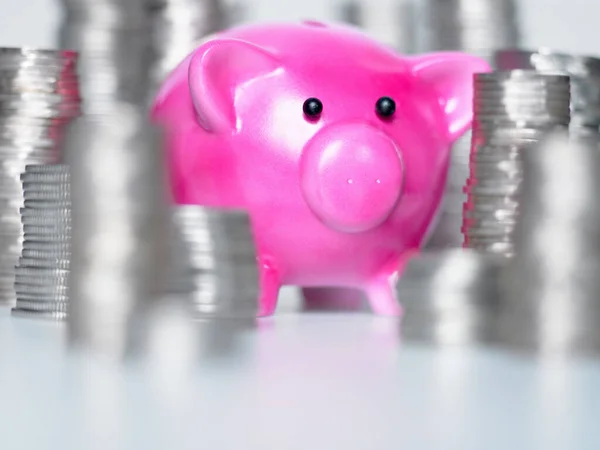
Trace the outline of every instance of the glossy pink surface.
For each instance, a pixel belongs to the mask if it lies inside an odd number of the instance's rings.
[[[305,145],[300,160],[300,182],[303,196],[307,204],[323,223],[333,229],[344,232],[360,232],[367,231],[381,224],[392,214],[401,194],[403,182],[403,169],[401,155],[393,140],[383,132],[373,126],[359,122],[350,122],[328,126],[321,130]]]
[[[280,285],[351,287],[364,290],[375,313],[398,315],[400,310],[392,282],[401,272],[405,258],[418,250],[440,204],[448,169],[451,144],[470,126],[472,114],[472,73],[489,71],[488,65],[480,58],[458,53],[439,53],[407,58],[349,27],[307,22],[248,26],[231,29],[204,43],[169,76],[154,102],[153,119],[165,127],[173,198],[176,203],[243,208],[250,212],[260,258],[262,285],[260,303],[261,315],[273,314]],[[385,96],[395,100],[395,114],[383,118],[376,111],[377,100]],[[322,101],[323,109],[319,117],[309,117],[302,111],[305,100],[315,97]]]

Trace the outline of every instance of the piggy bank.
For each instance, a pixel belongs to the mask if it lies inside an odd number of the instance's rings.
[[[486,62],[473,56],[452,52],[406,57],[350,27],[312,22],[240,26],[212,36],[205,41],[172,72],[160,88],[152,107],[152,120],[164,128],[170,181],[174,203],[248,210],[259,256],[261,292],[258,302],[261,316],[273,314],[281,285],[299,285],[307,293],[319,288],[363,290],[374,313],[395,316],[402,312],[393,286],[408,257],[418,251],[435,219],[444,189],[452,144],[470,125],[472,118],[472,74],[490,70]]]

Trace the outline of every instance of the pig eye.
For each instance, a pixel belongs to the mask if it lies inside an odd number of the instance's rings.
[[[396,107],[394,100],[389,97],[380,97],[376,103],[376,112],[379,117],[384,118],[390,118],[395,113]]]
[[[319,117],[323,110],[323,104],[319,99],[315,98],[309,98],[304,102],[303,107],[303,111],[306,116],[313,119]]]

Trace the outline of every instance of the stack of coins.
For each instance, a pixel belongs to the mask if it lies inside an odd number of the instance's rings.
[[[93,352],[99,352],[119,358],[139,344],[140,330],[138,326],[143,314],[166,290],[165,256],[168,252],[169,220],[163,169],[162,142],[160,136],[148,123],[147,102],[152,86],[150,75],[154,55],[148,0],[61,0],[64,14],[59,36],[60,45],[80,52],[79,69],[80,90],[84,99],[83,115],[69,127],[64,144],[65,161],[70,167],[72,193],[71,259],[69,277],[68,297],[77,300],[68,303],[68,326],[70,343]]]
[[[259,278],[257,256],[248,214],[242,211],[213,209],[195,205],[180,205],[175,207],[174,218],[187,254],[178,276],[175,287],[177,291],[187,291],[191,296],[195,311],[201,316],[238,317],[255,317],[258,312],[257,303],[259,292]]]
[[[62,0],[64,15],[59,38],[62,47],[77,49],[80,53],[79,76],[84,115],[70,126],[64,142],[65,163],[69,165],[71,177],[71,252],[68,297],[77,300],[68,303],[68,329],[71,344],[118,359],[142,344],[140,340],[145,314],[166,292],[169,240],[169,219],[164,173],[161,135],[148,123],[147,103],[151,88],[150,70],[153,64],[152,34],[147,0]]]
[[[403,310],[401,333],[404,340],[437,345],[462,345],[486,343],[493,339],[494,321],[497,314],[498,300],[498,289],[497,278],[503,263],[500,258],[465,249],[453,249],[440,251],[420,253],[411,259],[396,286],[396,291]]]
[[[600,207],[597,197],[600,187],[600,152],[595,144],[586,139],[564,135],[552,136],[523,155],[523,180],[519,196],[522,208],[514,233],[515,256],[508,262],[502,277],[501,304],[497,327],[499,342],[520,350],[562,354],[587,353],[600,354],[600,247]]]
[[[48,165],[28,165],[21,177],[24,195],[24,205],[21,215],[24,232],[24,240],[22,252],[16,271],[14,287],[16,294],[16,306],[13,310],[13,314],[30,315],[60,319],[66,318],[67,309],[67,287],[70,253],[70,180],[68,166],[57,164]]]
[[[419,51],[429,51],[448,50],[465,51],[491,60],[494,50],[504,48],[517,48],[520,40],[518,11],[515,0],[427,0],[422,3],[419,16],[422,21],[419,32]]]
[[[416,50],[420,52],[441,51],[462,51],[482,57],[492,64],[494,51],[503,48],[517,48],[520,44],[519,18],[515,0],[426,0],[419,3],[419,13],[415,17],[420,20],[416,33]],[[469,155],[471,136],[469,131],[453,146],[451,157],[449,174],[438,224],[428,244],[429,249],[460,247],[462,242],[461,227],[462,206],[466,199],[463,188],[468,177]]]
[[[149,84],[148,73],[152,63],[152,49],[145,0],[129,0],[125,1],[105,0],[99,1],[61,0],[64,16],[59,32],[59,41],[61,48],[78,50],[80,55],[78,67],[80,78],[80,88],[84,102],[83,109],[86,114],[105,114],[110,108],[112,102],[123,102],[143,104],[148,94]]]
[[[152,40],[155,56],[151,77],[153,86],[158,87],[170,72],[174,68],[190,53],[198,46],[202,39],[231,25],[234,20],[238,20],[233,9],[228,6],[221,0],[146,0],[148,8],[152,32]]]
[[[546,135],[550,130],[569,127],[570,114],[570,85],[568,76],[544,74],[532,71],[511,71],[475,75],[474,117],[470,171],[470,176],[465,189],[468,199],[464,206],[463,230],[465,247],[509,257],[513,255],[512,233],[520,208],[517,196],[522,177],[521,156],[534,144]]]
[[[533,51],[521,50],[501,50],[495,53],[495,65],[500,70],[534,70],[545,73],[562,73],[571,77],[571,130],[578,133],[588,131],[597,133],[600,128],[600,58],[571,55],[544,50]]]
[[[55,162],[59,159],[61,142],[64,128],[72,118],[79,114],[80,102],[76,70],[77,54],[73,52],[14,48],[0,48],[0,157],[2,161],[0,173],[0,244],[2,248],[0,259],[0,304],[14,304],[14,268],[21,251],[22,233],[19,211],[23,204],[23,194],[19,177],[27,164],[41,164]]]
[[[133,324],[149,308],[166,293],[169,244],[169,212],[163,174],[160,133],[150,126],[144,113],[135,104],[112,105],[111,116],[93,115],[81,117],[69,128],[66,141],[71,171],[72,208],[71,270],[69,280],[69,297],[78,300],[69,303],[69,326],[72,342],[111,355],[120,356],[139,344],[139,335]]]
[[[355,0],[347,0],[342,3],[339,7],[339,16],[341,21],[350,25],[358,27],[363,27],[363,17],[361,5],[359,1]]]

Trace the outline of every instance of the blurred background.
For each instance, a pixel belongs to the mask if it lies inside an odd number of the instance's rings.
[[[598,37],[596,13],[600,13],[600,3],[587,0],[522,0],[518,2],[523,35],[523,48],[549,47],[567,52],[594,54],[600,53],[600,41]],[[29,0],[25,1],[1,0],[0,35],[4,46],[28,46],[41,47],[56,46],[56,31],[60,18],[59,2],[52,0]],[[243,3],[245,22],[314,18],[322,20],[337,20],[340,16],[339,10],[344,6],[341,0],[305,0],[301,1],[281,0],[237,0]],[[361,0],[364,7],[364,26],[373,36],[391,43],[397,42],[398,24],[401,20],[400,13],[391,15],[390,11],[398,11],[400,2],[396,0]]]

